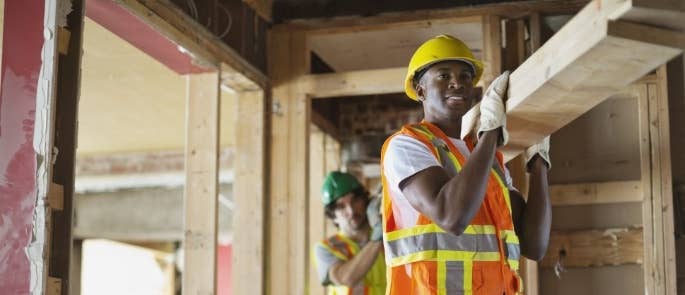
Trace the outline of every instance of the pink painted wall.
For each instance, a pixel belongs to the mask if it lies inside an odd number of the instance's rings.
[[[30,275],[29,263],[25,250],[31,240],[35,202],[37,160],[33,147],[33,138],[36,103],[36,88],[41,62],[40,54],[43,42],[43,22],[44,0],[5,0],[0,97],[0,289],[3,294],[28,294]]]
[[[226,245],[218,245],[217,250],[217,289],[218,287],[217,295],[232,295],[232,244]]]

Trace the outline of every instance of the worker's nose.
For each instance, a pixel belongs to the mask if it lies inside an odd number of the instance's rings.
[[[350,217],[354,215],[354,211],[351,205],[347,205],[347,207],[346,205],[344,211],[347,217]]]

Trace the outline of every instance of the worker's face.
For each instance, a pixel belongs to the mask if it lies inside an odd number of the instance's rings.
[[[366,215],[366,202],[363,197],[356,196],[352,193],[348,193],[348,194],[336,200],[334,211],[334,222],[343,230],[352,232],[362,228],[367,224]]]
[[[458,61],[444,61],[431,66],[421,78],[420,82],[416,89],[419,98],[422,102],[426,116],[436,119],[448,119],[462,116],[472,107],[473,101],[473,70],[468,64]]]

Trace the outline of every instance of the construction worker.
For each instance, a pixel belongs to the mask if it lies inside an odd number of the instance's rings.
[[[480,103],[480,116],[476,135],[461,138],[462,117],[474,104],[473,90],[483,71],[482,65],[463,42],[451,36],[441,35],[429,40],[419,47],[411,58],[405,83],[405,93],[422,104],[425,118],[419,123],[405,126],[385,142],[382,150],[383,212],[385,253],[387,264],[388,294],[521,294],[522,284],[517,272],[520,255],[539,261],[544,255],[548,244],[551,219],[547,174],[550,165],[547,140],[526,150],[527,168],[530,175],[530,191],[527,203],[514,187],[497,147],[504,145],[508,139],[505,123],[505,99],[509,75],[504,73],[491,83]]]
[[[325,207],[325,215],[332,220],[338,229],[338,233],[318,243],[314,249],[315,263],[321,283],[328,287],[328,294],[358,294],[381,295],[385,293],[386,286],[385,265],[382,242],[382,222],[380,212],[380,205],[381,201],[379,197],[370,198],[366,189],[350,174],[336,171],[328,174],[322,188],[322,201]]]

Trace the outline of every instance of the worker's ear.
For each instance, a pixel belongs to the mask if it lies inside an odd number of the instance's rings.
[[[419,102],[423,102],[425,99],[425,90],[421,83],[418,83],[415,89],[415,91],[417,95],[417,99]]]

